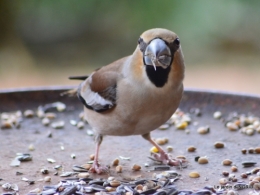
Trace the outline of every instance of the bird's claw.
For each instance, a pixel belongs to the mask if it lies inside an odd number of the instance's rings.
[[[177,159],[171,158],[173,157],[169,154],[165,153],[156,154],[158,153],[151,153],[152,157],[149,158],[157,162],[161,162],[160,163],[172,166],[179,166],[180,168],[181,169],[187,167],[187,161],[184,159]]]
[[[94,162],[92,166],[89,171],[92,173],[102,174],[103,173],[108,173],[109,171],[110,170],[106,167],[102,167],[98,162]]]

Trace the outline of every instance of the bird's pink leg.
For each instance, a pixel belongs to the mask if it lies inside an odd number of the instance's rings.
[[[96,145],[95,155],[93,164],[91,170],[90,168],[90,172],[100,174],[106,172],[108,172],[108,169],[105,167],[103,167],[99,164],[98,159],[99,153],[99,149],[103,139],[103,136],[101,135],[97,135],[95,139]]]
[[[143,138],[147,140],[154,146],[158,149],[159,153],[160,154],[154,153],[152,154],[155,159],[162,162],[164,164],[166,164],[172,166],[181,166],[183,162],[187,162],[185,160],[177,159],[170,158],[172,157],[164,151],[156,142],[151,139],[150,134],[149,132],[148,134],[146,134],[142,135]]]

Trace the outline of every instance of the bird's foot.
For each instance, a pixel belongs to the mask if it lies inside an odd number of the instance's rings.
[[[108,173],[109,171],[110,170],[106,167],[102,167],[97,161],[94,161],[92,166],[89,171],[92,173],[102,174],[103,173]]]
[[[151,154],[154,159],[155,160],[161,162],[163,164],[169,165],[172,166],[178,166],[182,168],[185,167],[184,164],[185,163],[186,163],[188,162],[184,159],[176,159],[172,158],[172,156],[171,155],[164,152],[160,152],[162,153],[157,154],[159,153],[153,153]]]

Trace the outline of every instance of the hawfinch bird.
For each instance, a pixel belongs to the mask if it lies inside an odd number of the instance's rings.
[[[155,159],[169,165],[179,165],[183,162],[171,158],[160,146],[151,139],[150,133],[168,120],[178,107],[182,97],[183,92],[184,66],[184,61],[179,38],[175,33],[165,29],[156,28],[144,32],[138,40],[138,44],[132,55],[125,57],[114,62],[97,70],[87,77],[74,77],[72,78],[85,79],[79,86],[77,92],[78,97],[84,105],[84,117],[92,127],[96,135],[96,146],[95,157],[91,171],[99,174],[106,170],[99,164],[98,160],[100,145],[104,135],[123,136],[136,135],[140,135],[158,149],[159,153],[152,155]]]

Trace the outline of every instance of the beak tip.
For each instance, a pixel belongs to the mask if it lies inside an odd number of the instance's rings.
[[[154,61],[152,59],[152,63],[155,71],[156,71],[156,65]]]

